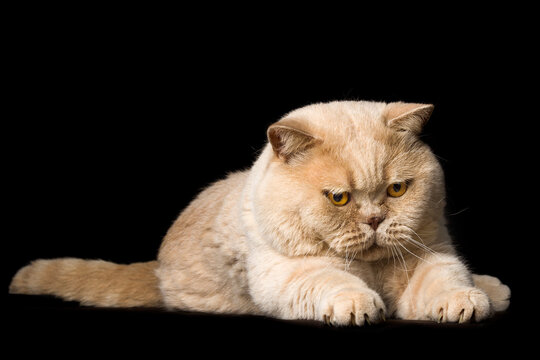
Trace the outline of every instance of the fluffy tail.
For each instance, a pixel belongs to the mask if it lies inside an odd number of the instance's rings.
[[[8,291],[13,294],[48,295],[54,295],[64,299],[78,301],[83,305],[110,307],[139,307],[144,306],[157,307],[162,305],[161,295],[158,285],[158,280],[155,274],[158,262],[156,261],[126,265],[121,265],[99,260],[86,260],[69,258],[47,260],[37,260],[19,270],[14,277]]]

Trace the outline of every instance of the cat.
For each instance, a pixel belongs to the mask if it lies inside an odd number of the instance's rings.
[[[47,294],[93,306],[116,307],[157,307],[215,313],[258,314],[284,319],[312,319],[335,325],[361,325],[379,322],[389,317],[446,322],[480,321],[509,306],[510,289],[493,276],[471,274],[454,249],[445,222],[445,188],[442,168],[428,146],[420,140],[421,130],[433,111],[433,105],[398,102],[336,101],[309,105],[291,112],[267,129],[268,142],[250,170],[233,173],[203,190],[178,217],[165,236],[156,261],[123,265],[103,261],[68,258],[35,261],[16,272],[9,289],[12,294]]]

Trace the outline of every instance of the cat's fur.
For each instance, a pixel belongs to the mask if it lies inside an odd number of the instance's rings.
[[[202,191],[181,214],[165,236],[157,261],[127,265],[119,265],[97,260],[90,261],[70,258],[34,261],[16,274],[10,287],[10,293],[55,295],[87,305],[116,307],[153,306],[209,312],[261,314],[287,319],[314,319],[334,324],[361,324],[380,321],[386,315],[406,319],[427,319],[446,322],[481,320],[509,306],[510,289],[492,276],[472,275],[456,254],[447,231],[444,214],[445,196],[443,172],[434,155],[418,136],[434,106],[421,104],[366,102],[318,103],[293,111],[267,129],[269,142],[250,170],[232,174]],[[346,206],[335,207],[325,195],[329,192],[350,192],[352,198]],[[406,181],[409,185],[407,192],[398,199],[387,196],[386,189],[391,184]],[[373,217],[378,218],[377,227],[369,224]]]

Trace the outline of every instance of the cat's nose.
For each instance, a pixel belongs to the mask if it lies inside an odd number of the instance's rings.
[[[371,228],[375,231],[376,231],[379,225],[385,218],[386,217],[380,216],[372,216],[367,219],[367,224],[369,224]]]

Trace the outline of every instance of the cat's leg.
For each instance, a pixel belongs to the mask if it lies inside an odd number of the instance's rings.
[[[444,254],[438,254],[427,257],[425,262],[419,264],[410,278],[409,283],[399,300],[397,306],[396,316],[405,319],[413,319],[432,320],[440,322],[467,322],[472,319],[479,321],[488,317],[493,311],[487,294],[475,285],[471,274],[466,267],[456,256]]]
[[[331,258],[308,257],[304,258],[291,258],[275,254],[271,256],[267,255],[251,259],[249,272],[250,292],[254,302],[268,315],[285,319],[313,319],[336,325],[362,325],[366,323],[370,324],[383,320],[386,309],[381,297],[365,283],[362,279],[347,272],[340,270]]]
[[[506,285],[501,283],[499,279],[495,277],[487,275],[483,275],[473,274],[472,276],[474,283],[474,285],[484,291],[488,296],[492,305],[494,311],[498,312],[506,310],[509,306],[511,293],[510,288]]]

